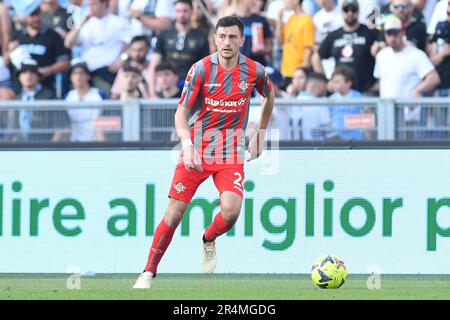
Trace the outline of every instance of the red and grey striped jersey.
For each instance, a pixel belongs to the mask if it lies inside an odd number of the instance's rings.
[[[242,161],[245,153],[245,136],[244,132],[248,122],[250,98],[254,87],[262,96],[267,97],[272,86],[265,68],[259,63],[254,61],[239,52],[238,64],[232,69],[228,70],[220,66],[217,52],[195,63],[188,72],[179,105],[191,109],[189,122],[191,133],[191,138],[195,146],[200,151],[204,161],[215,161],[214,163],[228,159],[227,163],[237,160]]]

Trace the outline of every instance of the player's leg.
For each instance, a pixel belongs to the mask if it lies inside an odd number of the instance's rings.
[[[206,230],[204,234],[204,241],[209,242],[213,242],[216,238],[230,230],[236,222],[239,216],[241,208],[242,202],[242,197],[234,192],[229,191],[225,191],[221,193],[220,199],[221,211],[216,215],[213,222]]]
[[[217,264],[217,255],[215,245],[215,239],[230,230],[236,222],[239,216],[241,208],[243,195],[243,188],[242,184],[244,177],[243,166],[236,166],[236,167],[219,170],[213,175],[215,184],[220,193],[220,198],[221,210],[215,217],[213,223],[203,232],[203,260],[202,264],[204,273],[213,273]]]
[[[157,268],[173,237],[174,232],[182,219],[183,215],[187,208],[188,202],[183,201],[172,198],[170,198],[165,213],[165,215],[157,227],[155,231],[151,247],[149,251],[147,262],[143,273],[139,277],[134,286],[134,288],[140,289],[151,288],[153,280],[157,272]]]
[[[171,241],[174,233],[182,218],[190,202],[198,187],[211,173],[207,172],[187,171],[183,164],[179,164],[176,168],[169,193],[169,202],[165,212],[165,216],[161,221],[155,231],[144,272],[140,276],[134,287],[135,288],[150,288],[152,284],[153,279],[156,275],[158,265],[161,260]]]

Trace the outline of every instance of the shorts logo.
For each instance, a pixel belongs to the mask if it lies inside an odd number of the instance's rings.
[[[179,194],[186,191],[186,187],[184,186],[182,182],[178,182],[180,183],[174,184],[174,188],[177,192]]]
[[[242,91],[240,92],[245,93],[249,87],[249,84],[245,81],[241,81],[238,85],[238,88]]]

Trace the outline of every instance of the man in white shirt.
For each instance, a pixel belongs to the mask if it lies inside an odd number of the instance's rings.
[[[93,76],[93,82],[95,86],[107,92],[109,92],[117,72],[123,64],[123,60],[120,59],[120,55],[124,52],[130,40],[129,26],[125,20],[109,12],[108,4],[108,0],[88,0],[90,12],[80,25],[76,26],[67,36],[65,40],[65,46],[68,48],[78,45],[81,47],[81,59],[86,61],[87,65]]]
[[[439,22],[444,21],[447,19],[447,12],[448,0],[440,0],[435,6],[429,23],[427,27],[427,32],[430,36],[434,34],[436,30],[436,26]]]
[[[402,23],[397,17],[393,16],[386,21],[384,26],[386,47],[377,53],[374,71],[374,77],[380,80],[380,98],[417,98],[434,89],[441,82],[438,74],[430,60],[423,51],[405,42],[405,32],[402,28]],[[404,120],[400,119],[401,123],[416,125],[423,119],[421,108],[417,107],[405,107],[403,114]]]
[[[95,119],[101,114],[102,110],[98,108],[87,108],[72,106],[68,111],[70,121],[71,131],[70,141],[101,141],[105,140],[103,132],[95,129],[93,124]],[[77,59],[72,61],[70,76],[70,79],[74,89],[68,92],[65,102],[93,102],[100,103],[105,97],[103,93],[98,89],[90,86],[89,82],[90,78],[90,73],[86,64],[82,61]]]
[[[147,36],[149,41],[151,40],[152,36],[170,27],[173,19],[175,18],[174,13],[174,9],[172,1],[164,0],[112,0],[110,3],[110,8],[116,9],[112,11],[118,14],[118,16],[127,19],[130,25],[131,37],[142,35]]]
[[[314,25],[316,29],[315,34],[315,40],[316,44],[314,50],[316,53],[322,41],[326,38],[326,36],[330,33],[342,27],[344,24],[340,6],[339,6],[332,0],[317,0],[321,8],[313,17]],[[335,67],[335,62],[334,58],[330,57],[330,58],[322,60],[323,71],[328,79],[331,78],[332,73]]]

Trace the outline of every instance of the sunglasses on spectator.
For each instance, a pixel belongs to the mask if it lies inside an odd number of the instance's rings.
[[[404,3],[406,4],[397,4],[393,5],[393,8],[398,9],[407,9],[409,6],[409,4]]]
[[[353,13],[359,12],[358,11],[358,9],[354,7],[350,6],[346,6],[348,7],[343,8],[343,10],[346,14],[347,13],[350,11]]]

